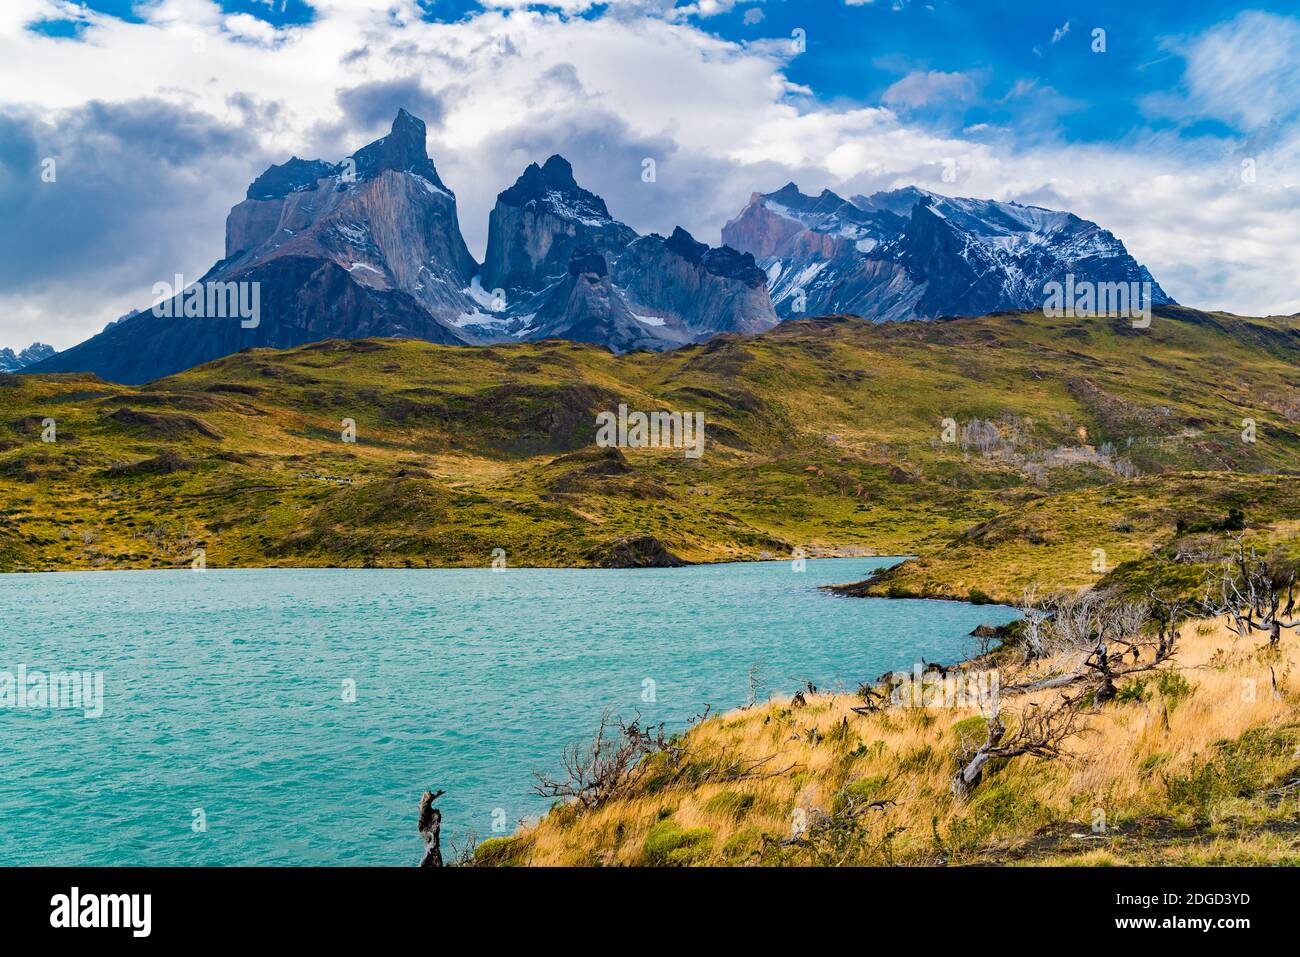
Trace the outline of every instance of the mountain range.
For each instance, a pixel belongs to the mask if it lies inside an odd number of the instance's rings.
[[[56,350],[50,345],[38,342],[34,342],[28,347],[17,352],[11,348],[0,348],[0,372],[16,372],[56,354]]]
[[[1072,214],[1011,203],[945,197],[914,188],[843,199],[829,191],[807,197],[792,183],[771,194],[754,193],[743,211],[722,229],[723,246],[711,247],[677,226],[668,236],[639,233],[613,217],[602,198],[578,185],[570,162],[558,155],[527,167],[491,210],[485,261],[477,264],[460,233],[455,196],[427,154],[424,122],[400,109],[388,134],[337,163],[293,157],[259,175],[226,219],[225,255],[195,285],[155,286],[155,306],[128,315],[81,344],[25,366],[28,372],[93,372],[110,381],[140,384],[250,347],[286,348],[331,338],[391,337],[474,345],[555,338],[598,344],[617,352],[670,349],[725,333],[759,333],[797,314],[849,314],[876,321],[1040,308],[1044,284],[1073,272],[1076,280],[1150,282],[1154,304],[1173,302],[1112,234]],[[237,316],[213,307],[212,289],[253,290],[256,315]],[[187,311],[183,300],[206,289],[208,310]]]
[[[1071,213],[1012,203],[947,197],[913,187],[844,199],[827,189],[815,197],[803,194],[793,182],[771,194],[755,193],[739,216],[722,227],[723,243],[754,256],[764,270],[774,304],[782,319],[798,314],[853,314],[878,320],[931,319],[946,315],[977,315],[1042,306],[1045,284],[1073,275],[1075,283],[1150,283],[1150,305],[1173,304],[1172,300],[1112,233]]]

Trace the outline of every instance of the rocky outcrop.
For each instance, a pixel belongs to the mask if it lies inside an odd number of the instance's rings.
[[[587,558],[595,567],[608,568],[658,568],[685,567],[688,563],[672,553],[653,535],[623,537],[600,544],[588,553]]]
[[[685,341],[700,341],[720,332],[759,333],[779,322],[766,287],[766,275],[756,264],[752,255],[724,246],[715,249],[697,241],[679,226],[667,239],[654,233],[630,244],[616,262],[612,273],[615,284],[622,290],[632,310],[642,323],[655,322],[662,327],[661,336],[681,337]]]

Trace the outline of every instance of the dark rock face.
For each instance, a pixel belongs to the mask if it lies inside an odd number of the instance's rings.
[[[305,257],[283,257],[252,267],[243,278],[262,283],[261,321],[256,328],[246,329],[234,318],[164,318],[146,310],[26,371],[36,372],[65,372],[90,370],[110,381],[132,384],[146,382],[248,348],[287,348],[326,339],[377,336],[420,338],[447,344],[464,344],[454,332],[438,322],[408,294],[399,290],[384,290],[362,285],[335,262]]]
[[[803,195],[793,183],[771,194],[754,193],[744,211],[723,228],[724,243],[755,255],[764,271],[779,316],[853,314],[876,320],[935,318],[944,315],[978,315],[1001,310],[1043,308],[1045,283],[1063,281],[1066,273],[1090,282],[1150,282],[1153,305],[1173,302],[1111,233],[1074,215],[1020,204],[945,197],[912,187],[846,200],[827,190],[815,197]]]
[[[597,568],[658,568],[685,567],[688,563],[672,553],[654,536],[646,535],[634,537],[623,537],[601,544],[590,551],[587,557]]]
[[[762,332],[778,322],[766,286],[766,276],[749,254],[725,247],[713,249],[678,227],[667,239],[655,234],[643,237],[611,217],[603,199],[579,186],[568,161],[553,155],[543,166],[530,165],[512,187],[502,192],[492,213],[486,259],[480,283],[485,290],[499,290],[508,304],[494,322],[466,326],[465,331],[481,342],[558,337],[601,344],[617,352],[633,349],[665,349],[697,341],[723,331]]]
[[[404,110],[399,112],[388,136],[354,153],[355,179],[348,179],[347,161],[328,168],[329,175],[308,186],[264,199],[251,198],[233,208],[227,220],[226,258],[203,277],[207,280],[228,280],[272,259],[289,256],[330,260],[349,272],[358,283],[377,290],[400,290],[409,294],[437,320],[450,328],[479,309],[464,291],[477,269],[460,233],[454,195],[444,186],[425,150],[425,125]],[[298,161],[305,177],[320,166]]]
[[[710,248],[679,227],[666,239],[654,234],[639,239],[627,247],[614,266],[613,278],[642,324],[658,321],[653,331],[663,338],[681,342],[700,341],[720,332],[760,333],[779,322],[766,288],[764,272],[756,266],[752,255],[728,247]]]
[[[266,200],[284,197],[290,193],[315,188],[318,180],[331,176],[335,173],[337,167],[322,160],[305,160],[292,156],[285,164],[272,166],[254,180],[247,190],[246,198],[253,200]]]
[[[388,135],[358,150],[352,158],[355,163],[357,180],[362,182],[374,179],[387,170],[410,173],[428,180],[439,190],[447,191],[426,151],[426,124],[403,109],[399,109]]]
[[[50,345],[38,342],[34,342],[26,348],[16,352],[11,348],[0,348],[0,373],[6,372],[10,373],[18,371],[50,357],[56,354],[56,350]]]
[[[575,249],[563,279],[547,288],[531,302],[536,306],[529,319],[526,335],[529,340],[557,338],[603,345],[618,353],[638,349],[663,349],[664,343],[637,320],[611,281],[604,257],[591,246],[582,246]]]
[[[541,167],[531,163],[512,187],[500,193],[489,220],[489,233],[481,285],[488,290],[502,289],[511,302],[540,291],[565,275],[574,249],[586,245],[606,257],[614,257],[636,237],[635,231],[611,217],[603,199],[577,185],[569,162],[555,154]]]

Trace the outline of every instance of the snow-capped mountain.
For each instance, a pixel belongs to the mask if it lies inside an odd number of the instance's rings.
[[[44,357],[35,346],[20,355],[0,350],[0,369],[24,362],[25,372],[89,371],[118,382],[138,384],[247,348],[286,348],[327,338],[407,337],[447,344],[480,344],[560,337],[602,345],[614,351],[672,348],[728,332],[759,333],[790,316],[846,313],[877,321],[1043,308],[1046,282],[1149,282],[1154,305],[1172,301],[1113,234],[1072,214],[1012,203],[951,198],[913,188],[845,199],[829,191],[807,197],[792,183],[771,194],[755,193],[739,216],[724,226],[720,248],[699,242],[683,229],[643,236],[613,217],[604,200],[578,184],[570,162],[558,155],[527,167],[513,185],[501,192],[490,215],[485,263],[475,263],[459,230],[456,200],[427,153],[425,123],[400,109],[388,134],[337,163],[293,157],[256,177],[226,219],[225,256],[196,283],[157,276],[154,306],[108,324],[100,334],[64,352]],[[247,295],[256,316],[211,310],[225,296]]]
[[[52,356],[56,354],[56,350],[50,345],[38,342],[34,342],[28,347],[17,352],[11,348],[0,348],[0,372],[16,372]]]
[[[779,316],[848,313],[875,320],[934,318],[945,315],[978,315],[1000,310],[1042,308],[1045,284],[1073,275],[1076,281],[1149,283],[1153,305],[1173,302],[1111,232],[1069,213],[1012,203],[947,197],[913,187],[844,199],[828,190],[815,197],[803,194],[792,182],[773,194],[754,193],[742,213],[722,228],[724,243],[754,255],[767,275],[769,288]]]

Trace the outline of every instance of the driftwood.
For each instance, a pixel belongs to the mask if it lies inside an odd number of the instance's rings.
[[[862,706],[854,706],[850,708],[854,713],[862,715],[882,710],[882,706],[887,700],[885,695],[877,691],[868,684],[862,683],[857,690],[864,703]]]
[[[425,791],[419,803],[418,829],[425,842],[425,852],[420,863],[420,867],[443,867],[440,843],[441,811],[433,807],[433,802],[446,792],[439,789],[436,793]]]

